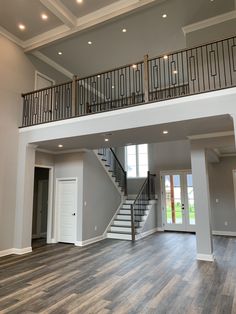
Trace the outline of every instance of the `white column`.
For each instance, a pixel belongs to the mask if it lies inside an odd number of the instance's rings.
[[[25,143],[21,136],[19,140],[18,163],[17,181],[16,194],[16,202],[15,225],[15,237],[14,246],[16,250],[16,253],[22,254],[31,251],[31,243],[32,223],[33,201],[34,178],[35,156],[35,146]]]
[[[193,179],[194,195],[196,215],[196,231],[197,253],[197,259],[201,260],[210,261],[214,261],[213,251],[212,238],[211,221],[210,198],[209,192],[208,171],[207,166],[206,153],[204,148],[200,148],[192,144],[191,147],[191,155],[192,171]]]

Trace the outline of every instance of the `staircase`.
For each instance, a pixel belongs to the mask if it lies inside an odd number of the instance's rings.
[[[137,240],[142,233],[142,230],[149,213],[151,206],[150,201],[155,199],[155,175],[153,175],[148,171],[146,179],[135,200],[127,199],[127,177],[126,173],[112,148],[103,148],[94,151],[97,157],[105,170],[110,177],[113,183],[122,197],[122,205],[118,209],[107,229],[107,237],[109,238],[125,240]]]
[[[121,207],[115,217],[110,227],[110,229],[107,233],[107,238],[126,240],[132,240],[132,205],[134,205],[135,200],[132,200],[126,199],[123,203]],[[135,235],[137,235],[142,232],[141,231],[149,212],[150,207],[149,202],[147,202],[143,204],[143,206],[142,211],[135,213],[135,222],[134,220]]]

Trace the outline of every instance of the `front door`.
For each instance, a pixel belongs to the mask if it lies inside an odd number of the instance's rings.
[[[59,214],[58,229],[58,241],[68,243],[76,243],[76,238],[77,204],[77,183],[76,179],[64,179],[62,180],[58,180],[57,193],[57,209]]]
[[[184,231],[195,232],[195,218],[194,197],[193,190],[192,175],[190,171],[171,171],[167,172],[161,172],[162,198],[163,222],[164,230],[180,231]]]

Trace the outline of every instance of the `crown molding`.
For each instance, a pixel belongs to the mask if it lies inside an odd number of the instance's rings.
[[[0,34],[2,35],[22,48],[24,48],[24,42],[17,37],[12,34],[9,32],[4,28],[0,26]]]
[[[236,18],[236,10],[234,10],[223,14],[198,22],[182,27],[182,30],[185,36],[189,33],[202,29],[228,21]]]
[[[73,80],[74,74],[69,71],[51,59],[46,56],[42,53],[38,51],[36,51],[32,52],[32,56],[33,55],[39,59],[52,67],[69,78]]]
[[[41,3],[55,15],[67,26],[71,28],[73,28],[76,24],[77,19],[76,16],[73,15],[70,10],[67,9],[60,0],[40,0]]]
[[[59,151],[55,151],[41,148],[37,148],[36,152],[37,151],[38,152],[54,155],[68,154],[73,153],[83,153],[91,151],[88,149],[72,149]]]
[[[223,137],[230,136],[234,136],[234,131],[226,131],[222,132],[217,132],[205,134],[196,135],[188,136],[187,138],[190,140],[194,140],[203,139],[212,138]]]

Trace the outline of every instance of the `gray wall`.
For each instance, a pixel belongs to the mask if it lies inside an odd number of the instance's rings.
[[[84,160],[84,184],[83,195],[84,199],[83,222],[83,241],[92,238],[99,236],[103,234],[116,211],[121,201],[120,195],[108,175],[105,171],[95,155],[92,151],[85,153]]]
[[[236,217],[235,200],[234,193],[233,176],[232,171],[236,169],[236,157],[226,157],[221,159],[219,163],[210,164],[208,168],[209,168],[209,179],[211,199],[212,225],[213,231],[227,231],[236,232]],[[229,225],[224,225],[226,221]],[[220,200],[217,204],[216,199]]]

